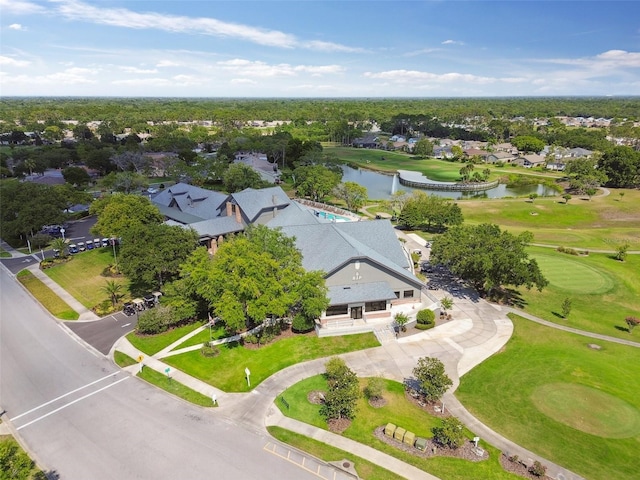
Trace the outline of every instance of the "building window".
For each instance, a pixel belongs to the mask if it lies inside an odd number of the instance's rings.
[[[412,290],[405,290],[403,293],[403,297],[406,298],[413,298],[414,296],[414,291]]]
[[[344,304],[346,305],[337,305],[329,306],[327,309],[325,314],[326,316],[345,315],[348,313],[348,305]]]
[[[386,301],[377,301],[375,302],[366,302],[365,305],[365,310],[366,312],[377,311],[381,311],[386,310]]]
[[[394,294],[396,297],[396,298],[400,298],[400,293],[399,291],[395,291]]]

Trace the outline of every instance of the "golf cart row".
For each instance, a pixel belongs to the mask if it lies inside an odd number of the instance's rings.
[[[155,307],[159,303],[159,299],[162,293],[158,291],[144,295],[142,298],[136,298],[131,301],[124,304],[123,313],[128,316],[131,316],[139,312]]]
[[[112,245],[114,241],[117,242],[117,239],[111,238],[103,238],[101,239],[97,238],[92,240],[88,240],[85,242],[79,242],[76,244],[70,244],[68,248],[69,254],[76,254],[88,250],[92,250],[95,248],[107,247]]]

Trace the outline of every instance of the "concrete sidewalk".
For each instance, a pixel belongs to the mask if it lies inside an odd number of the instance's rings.
[[[55,282],[39,268],[39,264],[38,264],[28,266],[27,268],[34,276],[40,280],[75,311],[79,314],[79,320],[89,321],[90,320],[98,320],[99,318],[95,313],[89,310],[59,285]]]

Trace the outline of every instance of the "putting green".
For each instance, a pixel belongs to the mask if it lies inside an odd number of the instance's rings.
[[[602,294],[612,289],[614,284],[611,278],[603,272],[572,258],[565,254],[552,255],[536,254],[531,256],[535,258],[543,274],[551,284],[560,289],[574,293],[585,294]]]
[[[539,386],[534,391],[531,398],[537,409],[545,415],[580,431],[605,438],[628,438],[640,434],[640,412],[628,403],[614,396],[583,385],[564,383],[553,383]]]

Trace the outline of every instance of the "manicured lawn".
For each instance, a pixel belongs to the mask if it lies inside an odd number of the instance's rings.
[[[199,350],[165,358],[164,361],[178,369],[227,392],[247,392],[275,373],[289,366],[305,361],[378,346],[380,346],[373,333],[364,334],[319,338],[314,335],[296,336],[281,339],[257,349],[248,349],[235,342],[218,346],[220,353],[217,357],[204,357]],[[250,371],[251,387],[248,388],[244,371],[247,367]]]
[[[13,256],[8,252],[1,248],[0,249],[0,258],[9,258]]]
[[[574,197],[566,205],[563,199],[554,197],[539,198],[532,202],[522,199],[467,200],[459,202],[466,222],[474,224],[487,223],[497,223],[503,228],[516,233],[526,230],[534,232],[534,243],[557,245],[586,249],[614,250],[620,245],[628,243],[631,250],[640,250],[640,191],[627,189],[611,189],[611,194],[607,196],[597,196],[588,201],[580,197]],[[625,194],[623,198],[619,196],[620,191]]]
[[[625,262],[617,261],[608,254],[590,254],[586,257],[570,255],[539,247],[530,247],[528,251],[531,257],[537,260],[543,274],[549,280],[549,284],[543,291],[519,289],[526,304],[525,310],[544,319],[567,326],[632,340],[635,338],[627,333],[624,320],[628,315],[640,316],[640,255],[628,255]],[[561,305],[565,298],[570,298],[572,305],[571,311],[567,319],[561,317]],[[640,341],[640,336],[634,340]]]
[[[144,368],[137,376],[158,387],[182,399],[194,404],[206,407],[211,407],[218,406],[213,404],[212,399],[187,387],[180,383],[170,379],[165,375],[150,368]]]
[[[124,285],[122,293],[126,296],[128,292],[128,280],[124,278],[102,277],[102,273],[107,266],[113,263],[113,250],[100,248],[76,254],[71,261],[45,270],[43,271],[87,308],[92,308],[109,298],[101,289],[106,284],[107,280],[114,280]]]
[[[177,350],[191,346],[197,345],[201,345],[212,340],[216,340],[224,338],[228,335],[226,331],[223,326],[218,326],[211,329],[209,327],[177,346],[174,350]]]
[[[137,364],[138,363],[136,360],[124,353],[116,350],[114,353],[114,360],[116,364],[122,368]]]
[[[446,480],[455,479],[464,480],[472,478],[493,479],[513,479],[520,478],[504,471],[498,462],[500,451],[482,442],[481,446],[488,451],[490,456],[488,460],[475,463],[460,459],[441,457],[427,459],[412,455],[378,440],[373,433],[376,428],[390,422],[415,433],[417,437],[432,438],[431,428],[439,424],[439,419],[416,407],[406,400],[403,385],[397,382],[385,380],[386,391],[383,396],[388,403],[382,408],[372,408],[364,398],[359,399],[357,417],[342,435],[386,453],[414,466]],[[326,423],[319,413],[320,405],[311,404],[307,399],[307,394],[314,390],[326,390],[326,382],[322,376],[315,376],[297,383],[282,393],[291,407],[287,410],[278,398],[275,403],[285,415],[316,426],[326,429]],[[467,438],[472,439],[474,435],[469,431],[465,431]],[[361,386],[365,387],[366,381],[361,378]]]
[[[134,347],[148,355],[154,355],[160,351],[201,326],[202,322],[195,322],[197,323],[190,324],[175,328],[161,334],[155,335],[138,335],[135,331],[128,334],[126,337]]]
[[[368,480],[400,480],[404,478],[389,471],[375,464],[340,449],[328,445],[318,441],[276,426],[271,426],[266,428],[272,436],[282,442],[293,446],[327,462],[334,462],[346,459],[350,460],[354,465],[360,478]]]
[[[636,366],[640,361],[640,349],[582,337],[535,324],[514,315],[515,334],[501,353],[495,355],[462,377],[456,395],[474,415],[500,433],[527,448],[590,479],[599,480],[638,478],[637,450],[640,439],[640,385]],[[587,344],[598,344],[601,350],[590,349]]]
[[[45,308],[54,316],[63,320],[78,320],[79,314],[73,309],[40,280],[27,270],[22,270],[17,276],[18,279]]]

